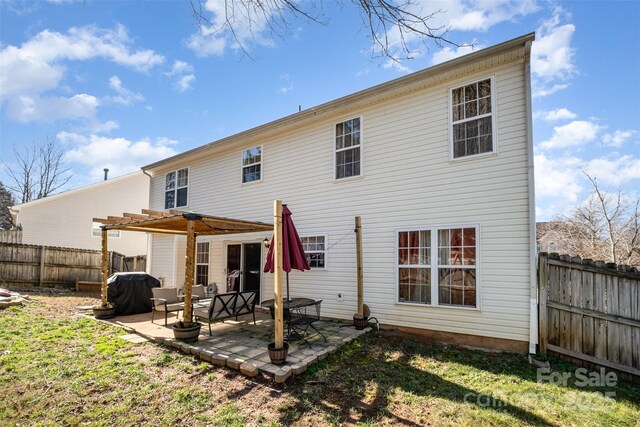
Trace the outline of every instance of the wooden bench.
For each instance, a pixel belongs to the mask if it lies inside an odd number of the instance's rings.
[[[75,284],[75,288],[77,292],[100,292],[102,284],[101,282],[89,281],[80,280],[76,277]]]
[[[244,292],[232,292],[214,295],[207,306],[203,304],[195,304],[194,313],[195,319],[208,322],[210,336],[212,336],[211,324],[217,320],[225,321],[223,319],[234,318],[237,320],[238,316],[246,314],[252,314],[254,325],[255,323],[256,292],[252,291]]]

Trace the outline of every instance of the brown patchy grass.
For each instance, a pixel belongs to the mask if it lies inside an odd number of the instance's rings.
[[[265,426],[288,425],[294,426],[357,425],[363,426],[470,425],[637,425],[640,408],[640,391],[636,387],[623,383],[612,389],[617,395],[612,399],[599,397],[600,389],[580,389],[571,384],[566,388],[537,383],[535,370],[528,365],[525,356],[489,353],[431,344],[423,344],[386,334],[368,334],[322,362],[312,365],[306,373],[288,382],[284,388],[278,387],[267,378],[249,379],[234,371],[205,364],[196,359],[151,343],[134,345],[116,337],[125,333],[120,329],[77,315],[77,306],[94,304],[99,300],[94,295],[67,294],[33,295],[33,302],[24,307],[0,311],[0,389],[5,391],[0,409],[0,425],[94,425]],[[508,405],[500,406],[464,402],[468,393],[486,396]],[[590,405],[575,408],[570,405],[576,397],[591,398]],[[553,360],[554,367],[569,372],[576,367]]]

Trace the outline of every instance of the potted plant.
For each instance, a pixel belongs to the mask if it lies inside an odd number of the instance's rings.
[[[279,365],[283,364],[286,360],[288,352],[289,346],[288,342],[283,342],[282,346],[278,346],[275,342],[268,343],[268,352],[271,363],[275,365]]]
[[[101,304],[93,307],[93,311],[95,319],[109,319],[115,317],[115,313],[116,309],[115,305],[108,301],[107,291],[106,280],[103,280],[101,291]]]
[[[171,326],[173,330],[175,339],[185,342],[194,342],[198,341],[199,336],[202,324],[198,322],[190,322],[178,321]]]

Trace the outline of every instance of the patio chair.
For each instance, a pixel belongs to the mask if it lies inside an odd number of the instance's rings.
[[[291,310],[291,321],[290,325],[294,332],[296,332],[306,341],[305,336],[309,336],[309,328],[313,329],[318,334],[326,341],[327,341],[326,337],[312,324],[320,320],[320,315],[322,299],[312,304],[295,308]]]
[[[153,297],[151,300],[153,305],[152,310],[152,324],[154,319],[154,315],[156,311],[160,312],[164,312],[165,322],[166,327],[168,323],[167,320],[169,312],[176,312],[176,317],[179,312],[184,310],[184,303],[179,301],[177,288],[173,287],[169,287],[167,288],[152,288]]]
[[[196,285],[192,286],[192,301],[200,301],[205,299],[206,297],[205,286],[203,285]]]

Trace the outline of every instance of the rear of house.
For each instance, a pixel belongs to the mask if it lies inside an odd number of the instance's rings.
[[[119,215],[123,212],[139,212],[149,206],[149,178],[141,171],[78,188],[12,207],[16,222],[22,229],[22,243],[27,244],[96,250],[101,250],[101,233],[100,224],[91,221],[96,217],[106,217],[110,215]],[[118,252],[128,256],[147,254],[147,238],[146,234],[127,231],[111,230],[109,237],[109,250]]]
[[[472,345],[522,351],[535,350],[535,245],[529,66],[529,54],[534,35],[530,34],[315,107],[144,167],[151,176],[150,208],[156,210],[174,209],[272,223],[272,200],[279,198],[290,207],[312,267],[310,271],[290,273],[291,294],[323,300],[323,316],[350,320],[356,308],[356,260],[354,216],[362,216],[365,302],[382,325]],[[226,291],[230,273],[237,272],[240,289],[258,291],[262,300],[273,298],[273,277],[262,271],[267,250],[263,241],[269,234],[202,236],[197,239],[196,284],[216,283],[219,291]],[[183,286],[186,238],[154,233],[151,243],[149,271],[166,285]]]

